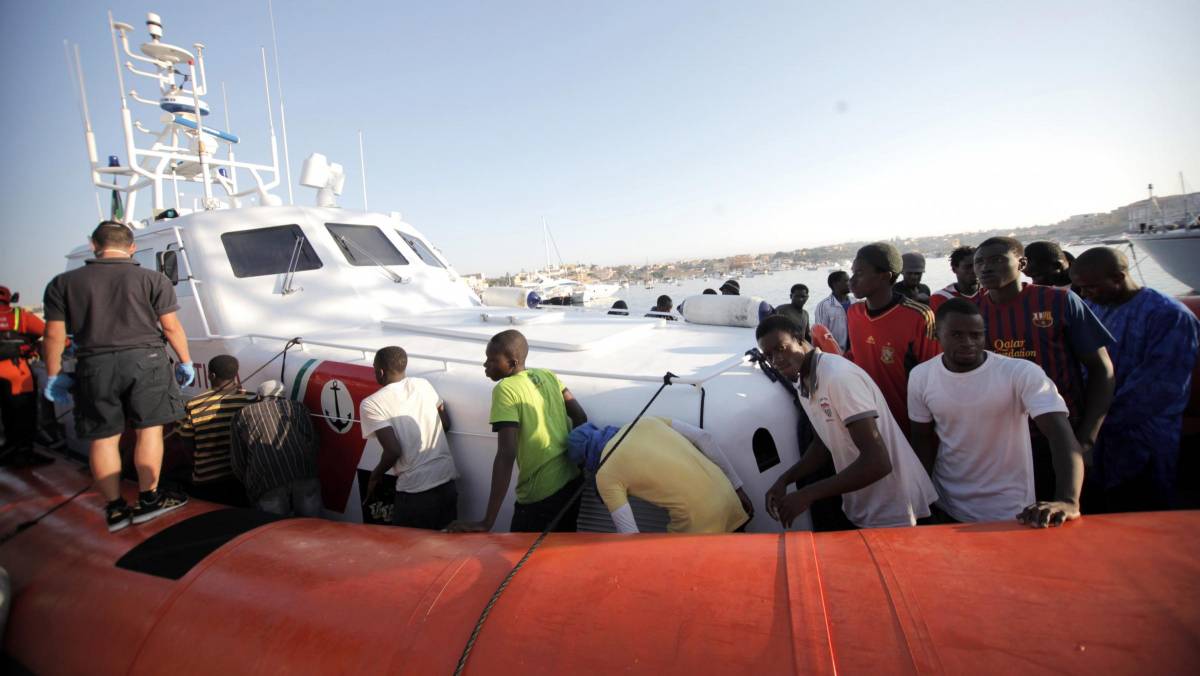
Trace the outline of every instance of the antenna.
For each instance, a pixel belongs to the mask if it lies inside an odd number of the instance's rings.
[[[369,211],[367,192],[367,183],[365,165],[365,157],[363,147],[363,133],[360,129],[358,132],[358,137],[360,156],[360,167],[362,180],[363,202],[364,211]]]
[[[283,149],[289,204],[294,204],[292,180],[290,169],[290,162],[288,140],[285,113],[284,95],[282,90],[276,31],[272,0],[268,0],[268,6],[270,18],[273,47],[273,54],[276,70],[277,91],[279,95]]]
[[[110,34],[114,55],[114,63],[119,86],[119,92],[121,100],[121,106],[123,111],[128,109],[126,96],[121,68],[119,52],[116,37],[116,33],[113,16],[110,10],[108,15]]]

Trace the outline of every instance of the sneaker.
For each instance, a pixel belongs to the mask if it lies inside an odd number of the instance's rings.
[[[113,533],[123,529],[131,524],[131,520],[133,511],[123,499],[113,502],[106,506],[106,521],[109,532]]]
[[[141,524],[182,507],[189,501],[186,495],[174,491],[164,490],[158,490],[156,501],[150,502],[140,500],[132,512],[132,524]]]

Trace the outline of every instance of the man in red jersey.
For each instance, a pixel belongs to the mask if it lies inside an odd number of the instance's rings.
[[[1067,403],[1072,426],[1088,460],[1113,396],[1115,381],[1114,370],[1106,347],[1114,342],[1111,334],[1074,292],[1049,286],[1021,284],[1020,277],[1027,263],[1021,242],[1009,237],[992,237],[980,244],[974,255],[974,266],[983,291],[978,300],[987,328],[988,349],[1005,356],[1026,359],[1037,363],[1054,383]],[[1052,500],[1054,492],[1054,474],[1049,447],[1045,437],[1035,431],[1033,437],[1035,492],[1038,500]]]
[[[975,301],[980,293],[980,289],[974,269],[973,257],[975,249],[969,246],[962,246],[953,250],[950,256],[950,266],[956,277],[956,282],[945,287],[933,293],[930,299],[930,308],[936,313],[941,304],[952,297],[960,297]]]
[[[938,355],[941,350],[936,340],[933,314],[929,307],[909,299],[894,291],[893,287],[902,268],[902,259],[895,247],[883,241],[859,248],[852,266],[850,283],[853,294],[867,302],[854,304],[846,311],[850,349],[846,356],[870,375],[882,392],[894,417],[907,437],[909,431],[907,400],[908,374],[916,365]]]

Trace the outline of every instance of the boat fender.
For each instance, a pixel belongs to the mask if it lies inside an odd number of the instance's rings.
[[[764,318],[773,312],[773,307],[761,298],[753,296],[709,295],[700,294],[689,297],[679,307],[680,314],[689,322],[699,324],[723,326],[755,327]]]
[[[543,300],[536,291],[515,287],[490,287],[482,291],[481,298],[485,306],[504,307],[536,308]]]
[[[827,353],[837,354],[841,355],[841,350],[840,346],[828,328],[821,324],[814,324],[811,329],[811,332],[814,346]]]

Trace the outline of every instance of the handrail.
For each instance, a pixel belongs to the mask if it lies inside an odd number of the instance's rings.
[[[574,369],[554,369],[557,374],[577,377],[652,383],[661,383],[663,376],[655,375],[623,374]],[[745,363],[746,358],[744,354],[738,354],[730,357],[716,364],[713,371],[701,377],[678,377],[672,380],[677,384],[684,384],[699,387],[716,377]],[[362,360],[366,360],[368,354],[373,354],[379,348],[324,341],[312,341],[302,338],[297,341],[303,351],[309,346],[325,347],[363,353]],[[441,362],[444,370],[449,370],[449,364],[480,366],[481,360],[418,353],[409,351],[408,358],[428,361]],[[209,335],[202,339],[191,340],[230,340],[247,339],[252,342],[257,339],[287,342],[295,338],[261,334],[248,333],[231,335]]]

